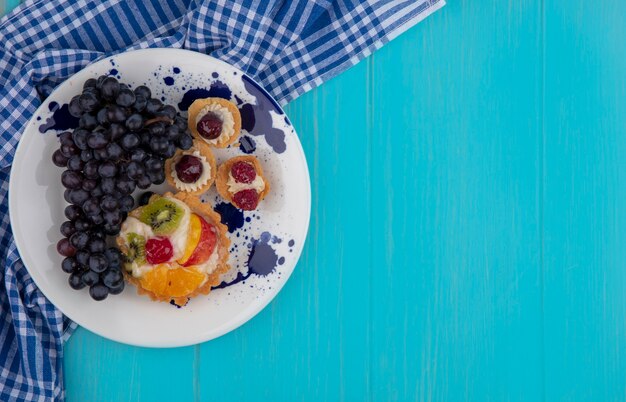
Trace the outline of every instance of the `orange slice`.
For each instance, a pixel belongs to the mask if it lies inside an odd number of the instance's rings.
[[[142,287],[158,296],[173,297],[183,297],[193,292],[201,285],[205,278],[204,274],[199,272],[192,268],[177,268],[171,269],[166,265],[158,265],[152,270],[146,273],[140,280]]]
[[[167,295],[173,297],[180,297],[185,296],[193,292],[201,285],[205,278],[205,275],[191,268],[179,268],[175,269],[169,270],[168,277]]]
[[[183,256],[177,261],[180,265],[184,265],[189,259],[192,255],[198,244],[199,243],[202,231],[202,225],[201,218],[196,214],[192,213],[190,217],[190,227],[185,249]]]
[[[200,238],[196,247],[187,261],[180,265],[186,266],[190,266],[202,264],[209,259],[215,248],[217,241],[217,235],[215,227],[206,222],[201,216],[200,219],[202,225]]]
[[[141,286],[145,289],[154,293],[158,295],[163,295],[167,286],[168,278],[168,273],[169,269],[167,265],[157,265],[150,271],[146,273],[142,276],[140,280]]]

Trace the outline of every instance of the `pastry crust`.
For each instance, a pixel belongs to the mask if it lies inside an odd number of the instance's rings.
[[[210,292],[212,287],[220,284],[220,276],[225,273],[230,269],[228,262],[229,258],[230,240],[227,235],[228,231],[227,226],[221,223],[221,216],[213,210],[209,204],[202,203],[199,198],[188,193],[181,192],[174,194],[167,192],[163,196],[173,197],[183,202],[195,213],[200,215],[216,228],[219,240],[217,245],[218,259],[216,269],[208,275],[204,284],[196,289],[188,295],[177,297],[168,297],[158,295],[142,287],[140,279],[134,277],[124,269],[124,276],[127,281],[136,286],[140,295],[148,295],[153,301],[168,302],[173,301],[179,305],[184,305],[188,299],[195,297],[202,294],[206,295]],[[124,240],[119,236],[116,240],[120,249],[124,249]],[[140,214],[141,207],[132,211],[129,215],[136,217]],[[151,203],[161,196],[156,194],[149,199]]]
[[[217,172],[217,167],[215,158],[210,148],[207,143],[201,140],[195,139],[191,149],[184,151],[179,149],[172,158],[167,159],[165,162],[165,171],[167,182],[172,186],[176,188],[180,191],[188,194],[197,195],[203,194],[205,192],[213,185]],[[201,155],[205,157],[211,168],[211,173],[208,182],[203,186],[194,191],[185,191],[179,188],[172,174],[172,170],[174,161],[179,159],[183,154],[195,149],[199,151]]]
[[[244,155],[231,158],[219,166],[215,181],[217,190],[220,196],[229,202],[233,204],[233,196],[230,192],[227,184],[232,167],[235,163],[240,161],[247,162],[253,165],[257,174],[262,178],[265,183],[265,188],[259,194],[259,203],[266,197],[270,190],[270,185],[263,172],[262,166],[256,157],[249,155]]]
[[[236,105],[226,99],[213,97],[215,98],[196,99],[191,105],[188,110],[188,126],[194,138],[216,148],[224,148],[237,142],[241,131],[241,116],[239,110]],[[202,108],[211,104],[218,104],[228,109],[233,116],[234,122],[234,132],[232,136],[226,140],[222,139],[215,144],[208,144],[204,138],[198,133],[196,125],[196,119]]]

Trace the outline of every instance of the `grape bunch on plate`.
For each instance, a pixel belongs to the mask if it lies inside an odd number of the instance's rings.
[[[66,189],[63,197],[70,204],[65,210],[66,221],[61,225],[60,231],[64,238],[57,243],[57,250],[63,256],[62,269],[69,274],[69,285],[76,290],[89,286],[89,295],[96,300],[104,300],[109,294],[120,294],[124,288],[122,269],[122,254],[114,247],[107,247],[107,237],[119,234],[121,224],[135,204],[132,195],[136,188],[146,189],[153,184],[161,184],[165,181],[164,160],[173,156],[177,149],[189,149],[192,145],[192,137],[188,131],[186,119],[180,116],[174,106],[164,104],[158,99],[152,98],[150,89],[140,85],[133,90],[109,75],[86,80],[81,94],[74,97],[69,104],[69,113],[79,119],[79,127],[72,131],[59,134],[60,147],[52,156],[53,164],[67,169],[62,173],[61,182]]]

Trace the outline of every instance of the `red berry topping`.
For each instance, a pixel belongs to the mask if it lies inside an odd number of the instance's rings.
[[[218,138],[221,134],[223,122],[216,113],[210,112],[202,117],[198,123],[196,127],[199,134],[203,137],[210,140]]]
[[[246,189],[238,192],[234,194],[233,199],[235,205],[241,209],[250,211],[256,209],[259,201],[258,193],[253,189]]]
[[[234,163],[231,169],[231,173],[236,182],[243,183],[251,183],[256,177],[256,172],[254,166],[246,162],[241,161]]]
[[[173,248],[171,243],[169,239],[164,237],[156,237],[148,240],[145,245],[146,259],[148,263],[153,264],[158,264],[166,262],[170,260],[173,256]]]
[[[176,162],[175,168],[177,175],[178,179],[186,183],[193,183],[197,181],[202,174],[203,170],[203,166],[201,161],[198,157],[191,155],[183,155],[177,163]]]

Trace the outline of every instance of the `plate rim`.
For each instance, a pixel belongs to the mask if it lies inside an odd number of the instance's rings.
[[[237,320],[229,321],[213,334],[208,336],[202,332],[197,335],[193,335],[181,341],[174,339],[169,342],[159,342],[143,343],[125,340],[114,335],[104,334],[85,325],[71,315],[67,314],[49,295],[38,283],[37,274],[33,275],[33,271],[29,268],[21,252],[22,248],[21,237],[16,235],[14,211],[17,203],[16,196],[13,196],[16,184],[14,178],[17,173],[13,168],[15,161],[20,160],[24,151],[23,140],[27,134],[37,123],[35,117],[41,113],[47,103],[45,99],[29,119],[18,142],[11,166],[8,190],[9,221],[12,233],[20,259],[35,285],[50,302],[71,320],[83,328],[106,339],[133,346],[153,348],[169,348],[189,346],[195,345],[216,339],[233,331],[254,318],[274,300],[288,281],[298,265],[308,238],[312,208],[311,179],[307,159],[298,134],[294,127],[293,133],[297,147],[297,151],[300,155],[306,177],[306,208],[308,212],[305,218],[306,223],[302,235],[303,240],[299,246],[294,248],[295,263],[293,269],[283,276],[284,279],[271,288],[269,297],[263,299],[261,303],[253,303],[240,311],[241,317]],[[233,69],[247,79],[273,103],[283,114],[287,116],[281,105],[275,100],[269,92],[254,79],[237,67],[209,55],[185,49],[169,48],[147,48],[122,52],[100,58],[88,64],[67,78],[54,89],[46,99],[51,98],[71,79],[96,64],[104,64],[109,60],[130,53],[152,53],[158,56],[163,52],[179,53],[204,58],[227,69]]]

